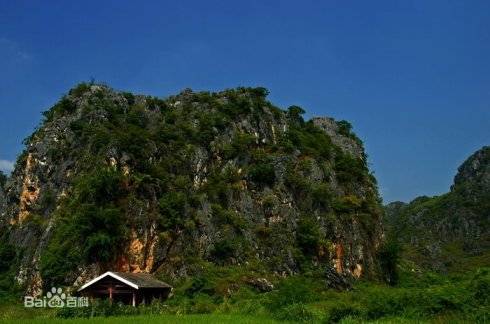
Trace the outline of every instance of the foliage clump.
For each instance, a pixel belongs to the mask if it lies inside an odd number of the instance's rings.
[[[64,202],[63,208],[58,209],[56,216],[56,230],[50,242],[41,259],[41,271],[48,284],[64,282],[65,275],[81,264],[89,264],[95,262],[106,264],[114,262],[122,251],[128,237],[128,230],[124,212],[118,203],[127,194],[123,188],[123,177],[118,171],[104,168],[100,168],[87,175],[79,177],[74,186],[72,197]]]

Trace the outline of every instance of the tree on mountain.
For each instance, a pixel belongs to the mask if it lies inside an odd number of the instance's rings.
[[[399,277],[398,269],[398,265],[400,258],[401,253],[401,249],[400,245],[398,241],[395,237],[389,236],[384,243],[380,248],[378,252],[378,258],[380,262],[382,272],[385,280],[389,285],[394,286],[398,283]]]
[[[305,114],[305,109],[304,111],[301,107],[294,105],[292,106],[290,106],[287,111],[287,115],[291,121],[301,124],[305,121],[304,120],[302,116],[303,115]]]
[[[0,188],[2,188],[5,184],[7,180],[7,176],[1,171],[0,172]]]

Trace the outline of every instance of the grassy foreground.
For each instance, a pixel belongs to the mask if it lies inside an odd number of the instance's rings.
[[[133,307],[100,302],[87,308],[54,310],[50,309],[26,309],[19,302],[3,301],[0,305],[0,323],[263,323],[289,322],[294,323],[479,323],[490,323],[490,269],[484,267],[476,270],[444,275],[418,270],[404,264],[397,286],[369,282],[357,282],[350,291],[339,291],[328,289],[322,278],[313,274],[277,279],[269,278],[275,285],[274,291],[260,292],[246,284],[246,273],[231,269],[209,269],[205,276],[192,278],[180,283],[173,297],[163,304],[156,303],[147,306]]]
[[[106,317],[99,317],[90,319],[84,318],[65,319],[53,318],[20,319],[14,320],[4,320],[0,322],[5,323],[20,324],[22,323],[31,324],[42,324],[47,323],[52,324],[79,324],[98,323],[103,324],[107,323],[124,324],[128,323],[135,324],[158,323],[187,323],[191,324],[196,323],[236,323],[240,324],[263,323],[276,323],[278,322],[268,318],[247,316],[233,315],[199,314],[201,315],[154,315],[132,316]]]

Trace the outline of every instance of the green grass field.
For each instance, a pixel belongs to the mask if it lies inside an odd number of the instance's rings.
[[[49,318],[19,319],[2,320],[1,323],[6,323],[19,324],[23,323],[30,324],[42,324],[46,323],[61,324],[77,324],[94,323],[103,324],[107,323],[124,324],[128,323],[135,324],[158,323],[176,323],[174,324],[185,323],[193,324],[202,323],[234,323],[241,324],[264,323],[278,323],[278,322],[268,318],[236,315],[228,315],[202,314],[200,315],[148,315],[136,316],[102,317],[87,319],[82,318],[68,319]]]
[[[169,323],[174,324],[189,324],[214,323],[218,324],[225,323],[250,324],[259,323],[284,323],[288,321],[277,321],[271,318],[255,316],[236,315],[204,314],[194,315],[152,315],[130,316],[105,317],[64,319],[48,317],[16,319],[8,319],[0,320],[0,323],[23,324],[82,324],[95,323],[106,324],[124,324],[128,323],[133,324]],[[387,317],[382,319],[370,321],[349,317],[339,321],[343,324],[366,323],[377,323],[381,324],[390,323],[452,323],[475,323],[470,320],[465,320],[457,316],[442,316],[429,320],[425,320],[419,319],[417,320],[400,317]],[[311,323],[325,323],[324,321],[318,320],[312,320]],[[289,323],[295,323],[293,320]]]

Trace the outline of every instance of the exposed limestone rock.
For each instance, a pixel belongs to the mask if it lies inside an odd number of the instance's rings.
[[[40,192],[40,188],[38,182],[38,180],[32,170],[36,162],[31,153],[29,153],[27,158],[26,165],[24,173],[25,175],[23,183],[22,191],[20,199],[19,212],[17,219],[12,219],[11,224],[22,223],[30,214],[29,208],[35,203],[39,196]]]
[[[269,292],[273,290],[274,289],[274,285],[271,283],[265,278],[250,278],[246,280],[246,282],[261,292]]]
[[[339,134],[339,126],[333,118],[323,117],[317,117],[312,119],[313,123],[319,127],[327,133],[330,137],[333,143],[337,145],[357,157],[362,158],[363,156],[363,149],[361,143],[352,138]]]

